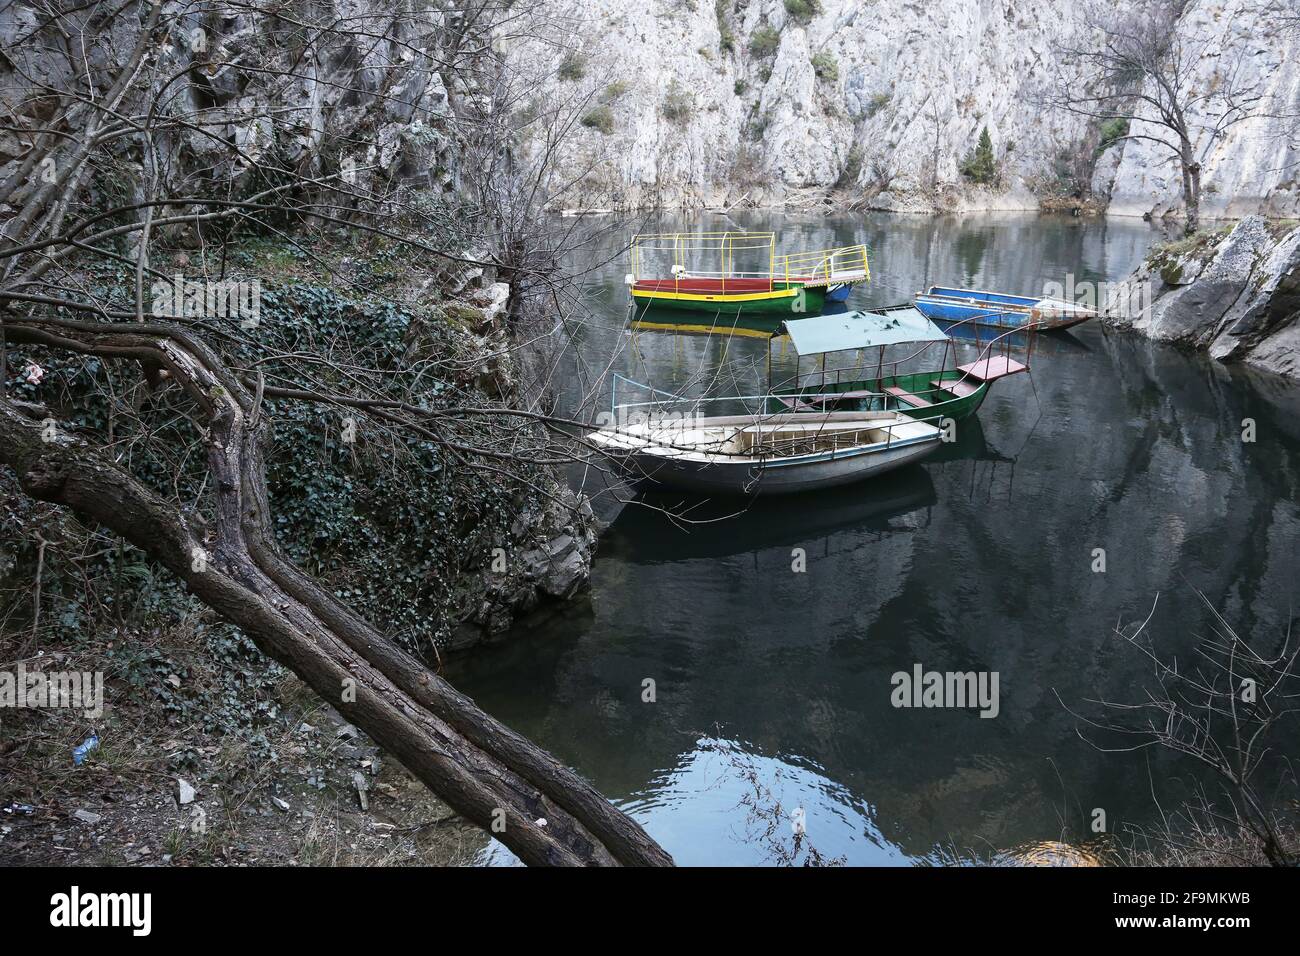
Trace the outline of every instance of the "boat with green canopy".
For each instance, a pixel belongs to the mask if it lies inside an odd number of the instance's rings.
[[[794,412],[893,411],[933,423],[943,419],[960,420],[977,411],[995,380],[1028,370],[1033,344],[1032,329],[1023,350],[1016,348],[1010,331],[975,342],[975,358],[959,365],[958,347],[972,348],[957,342],[914,307],[906,304],[874,312],[858,311],[814,318],[786,320],[777,335],[787,335],[797,357],[794,377],[773,387],[770,342],[768,353],[769,408],[786,408]],[[848,366],[828,368],[829,355],[857,352],[857,361]],[[806,357],[821,357],[820,367],[805,376],[799,364]],[[1025,330],[1014,332],[1025,343]]]

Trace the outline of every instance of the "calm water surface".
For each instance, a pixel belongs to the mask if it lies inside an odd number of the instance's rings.
[[[590,604],[457,663],[449,676],[489,711],[561,756],[642,823],[683,864],[755,864],[773,859],[745,802],[760,786],[765,800],[805,810],[809,837],[821,853],[855,864],[905,864],[970,851],[988,857],[1048,840],[1098,845],[1088,825],[1101,807],[1111,830],[1156,819],[1152,793],[1176,803],[1200,780],[1192,768],[1157,752],[1103,754],[1080,738],[1077,714],[1101,716],[1096,700],[1139,701],[1152,672],[1112,628],[1145,618],[1159,596],[1149,631],[1158,651],[1183,658],[1209,627],[1192,588],[1201,588],[1239,631],[1272,639],[1293,622],[1300,522],[1300,388],[1087,324],[1066,337],[1039,340],[1031,372],[996,383],[976,420],[961,423],[958,442],[924,465],[835,493],[765,501],[734,521],[681,525],[648,508],[618,505],[590,475],[584,479],[610,525],[594,567]],[[1144,223],[1005,216],[951,219],[757,215],[658,220],[652,229],[772,229],[789,251],[863,241],[871,248],[872,283],[854,292],[851,307],[892,305],[932,282],[1038,293],[1047,281],[1121,280],[1159,235]],[[590,280],[592,314],[575,333],[563,395],[571,411],[591,388],[608,404],[608,385],[593,384],[606,365],[667,390],[762,388],[766,344],[759,340],[626,330],[625,260],[603,265]],[[1001,712],[984,720],[974,710],[894,709],[890,676],[920,663],[926,670],[998,672]],[[639,229],[633,224],[590,254],[594,263]],[[1241,442],[1242,419],[1256,420],[1258,441]],[[791,572],[794,548],[807,552],[807,572]],[[656,681],[656,703],[641,702],[645,678]],[[1091,570],[1096,547],[1106,549],[1106,573]]]

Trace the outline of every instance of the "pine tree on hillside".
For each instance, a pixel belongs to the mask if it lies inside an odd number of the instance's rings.
[[[975,183],[985,185],[993,183],[997,178],[996,163],[992,141],[987,126],[982,129],[976,148],[962,161],[961,173]]]

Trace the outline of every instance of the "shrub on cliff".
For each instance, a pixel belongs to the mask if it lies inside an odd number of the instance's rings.
[[[757,58],[768,58],[775,55],[780,45],[780,32],[768,25],[764,24],[756,29],[750,39],[750,53]]]
[[[584,59],[577,53],[571,51],[564,56],[558,68],[558,75],[561,80],[574,81],[582,79],[586,74],[586,65]]]
[[[839,79],[838,61],[833,54],[828,51],[820,51],[810,59],[817,79],[824,82],[832,83]]]
[[[715,0],[715,14],[719,35],[719,46],[721,51],[725,53],[732,52],[735,48],[735,38],[730,25],[727,8],[727,0]]]
[[[802,25],[808,25],[821,11],[819,0],[784,0],[784,7],[791,19]]]
[[[665,119],[679,125],[685,125],[690,119],[694,111],[694,102],[688,91],[674,83],[667,94],[661,107],[661,112]]]
[[[1119,117],[1107,121],[1102,124],[1100,132],[1101,136],[1095,153],[1099,155],[1112,146],[1121,139],[1128,135],[1130,124],[1128,118]]]
[[[615,123],[613,111],[610,105],[602,103],[594,107],[583,116],[580,121],[582,126],[596,130],[603,134],[608,135],[614,131]]]
[[[850,149],[845,161],[845,164],[839,175],[835,184],[835,188],[839,189],[852,187],[856,183],[862,172],[864,161],[864,153],[862,147],[855,143]]]

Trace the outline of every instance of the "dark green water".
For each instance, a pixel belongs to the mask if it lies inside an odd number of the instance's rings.
[[[1200,587],[1238,630],[1271,641],[1291,624],[1300,562],[1300,388],[1088,324],[1065,338],[1039,341],[1031,373],[997,382],[973,426],[931,463],[832,494],[771,500],[733,521],[680,527],[647,508],[620,507],[602,493],[597,509],[613,520],[594,567],[590,606],[456,663],[449,676],[488,710],[568,761],[641,822],[682,864],[771,862],[744,801],[757,781],[788,811],[802,807],[813,845],[852,864],[896,864],[936,858],[945,847],[989,856],[1044,841],[1089,842],[1094,808],[1104,809],[1109,831],[1156,819],[1152,788],[1171,806],[1203,777],[1160,752],[1102,754],[1079,737],[1071,710],[1102,717],[1093,700],[1140,701],[1152,671],[1112,628],[1146,617],[1160,596],[1149,629],[1158,652],[1184,657],[1209,625],[1192,589]],[[855,292],[851,306],[897,303],[930,281],[1033,293],[1049,281],[1120,280],[1159,236],[1145,224],[1020,217],[949,218],[753,216],[654,222],[654,228],[773,229],[790,251],[865,240],[872,252],[873,283]],[[626,262],[610,262],[592,281],[593,318],[578,332],[565,393],[571,406],[605,364],[666,389],[691,386],[721,368],[739,387],[760,386],[764,342],[624,331]],[[920,663],[926,670],[998,672],[1001,710],[990,720],[971,710],[894,708],[890,675]],[[1242,419],[1257,421],[1257,442],[1241,441]],[[1107,572],[1092,571],[1094,548],[1106,549]],[[792,572],[794,548],[806,551],[807,572]],[[656,681],[656,702],[641,701],[645,678]],[[715,742],[729,741],[735,758],[721,756]]]

